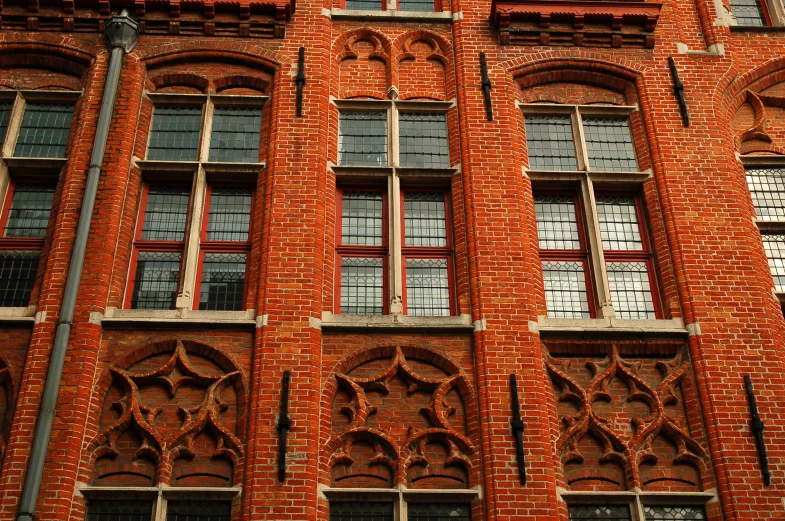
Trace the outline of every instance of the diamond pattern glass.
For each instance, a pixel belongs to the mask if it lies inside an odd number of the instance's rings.
[[[406,259],[407,310],[407,314],[413,316],[450,316],[449,281],[447,259]]]
[[[527,142],[530,170],[562,170],[573,171],[578,169],[572,129],[571,115],[560,115],[538,116],[530,115],[525,117]]]
[[[174,308],[178,287],[179,273],[181,254],[177,252],[140,252],[138,255],[131,307],[133,309],[149,309],[166,310]]]
[[[383,245],[383,197],[381,193],[377,192],[344,191],[342,197],[342,218],[341,222],[342,232],[341,241],[343,245],[378,246]]]
[[[56,158],[65,157],[65,150],[74,109],[73,105],[46,103],[28,103],[25,109],[14,153],[15,157]]]
[[[214,187],[211,192],[206,238],[209,241],[248,241],[252,197],[250,188],[224,187]]]
[[[635,198],[622,196],[596,196],[596,202],[603,246],[604,250],[643,250],[643,244],[640,232],[640,226],[637,215]]]
[[[0,251],[0,307],[24,307],[28,305],[30,297],[35,281],[40,255],[39,251]]]
[[[739,26],[764,26],[768,25],[765,18],[761,4],[761,0],[730,0],[730,6]]]
[[[345,5],[345,9],[350,10],[373,10],[378,11],[382,9],[381,5],[382,0],[346,0]]]
[[[638,170],[638,166],[628,118],[592,117],[583,117],[583,124],[590,170],[595,171],[614,171],[633,172]]]
[[[631,521],[631,516],[629,507],[625,505],[610,505],[606,506],[596,505],[569,505],[569,521]]]
[[[221,311],[237,311],[243,309],[244,288],[246,267],[246,253],[205,253],[202,272],[199,309]]]
[[[167,514],[166,521],[230,521],[231,513],[231,503],[223,501],[197,501],[193,500],[183,501],[177,501],[169,500],[167,503]]]
[[[540,249],[560,249],[577,250],[581,248],[575,200],[573,196],[563,195],[535,195],[535,208]]]
[[[102,500],[88,502],[87,517],[87,521],[151,521],[153,501],[129,501]]]
[[[656,319],[652,298],[651,286],[646,262],[629,261],[621,262],[607,262],[606,266],[611,298],[617,318],[624,319]]]
[[[354,502],[350,503],[330,503],[330,521],[393,521],[394,512],[392,503],[370,502]]]
[[[436,192],[405,192],[404,197],[405,246],[426,247],[443,247],[447,245],[445,201],[444,194]]]
[[[180,241],[184,239],[188,210],[190,190],[186,187],[173,186],[173,187],[154,186],[149,188],[142,232],[142,240]]]
[[[12,113],[13,103],[9,102],[2,102],[0,105],[0,141],[4,140],[10,119],[11,111]]]
[[[343,257],[341,265],[341,313],[357,315],[381,315],[383,311],[383,260],[379,258]]]
[[[674,520],[683,521],[704,521],[708,519],[703,508],[699,506],[645,506],[644,508],[646,521],[670,521]]]
[[[542,261],[548,318],[566,318],[581,319],[590,318],[588,299],[584,269],[584,263],[579,261]]]
[[[469,505],[463,504],[437,503],[433,504],[419,503],[408,503],[408,521],[471,521],[471,509]]]
[[[16,183],[4,232],[5,237],[45,237],[55,191],[55,184],[30,184]]]
[[[152,160],[181,161],[197,161],[202,114],[202,106],[197,107],[155,107],[153,117],[151,133],[148,146],[147,159]]]
[[[345,112],[340,114],[339,148],[339,164],[347,166],[387,166],[388,162],[387,155],[387,113],[383,111],[375,111],[373,112]]]
[[[785,168],[771,168],[767,169],[747,169],[746,178],[758,219],[768,221],[785,220]]]
[[[773,277],[776,290],[780,292],[785,292],[785,235],[777,234],[762,234],[764,248],[766,252],[770,269]]]
[[[398,0],[398,10],[403,11],[430,12],[434,12],[435,8],[433,0]]]
[[[259,159],[259,149],[261,118],[261,108],[232,108],[216,107],[214,111],[210,145],[209,162],[237,162],[256,163]]]
[[[399,118],[400,142],[400,165],[406,167],[435,168],[449,168],[449,146],[447,134],[446,114],[416,113],[401,112]],[[428,10],[433,11],[433,2]]]

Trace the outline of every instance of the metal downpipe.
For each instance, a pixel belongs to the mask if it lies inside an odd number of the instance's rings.
[[[18,513],[16,517],[17,521],[33,521],[50,437],[77,296],[82,274],[87,243],[97,191],[114,105],[124,55],[135,46],[138,34],[138,24],[128,17],[127,10],[123,10],[119,16],[114,16],[106,22],[106,35],[112,49],[97,126],[81,211],[55,337],[40,411]]]

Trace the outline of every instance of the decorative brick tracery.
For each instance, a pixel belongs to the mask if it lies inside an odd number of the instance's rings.
[[[737,145],[742,153],[748,153],[781,154],[785,153],[785,128],[782,124],[785,114],[785,93],[781,88],[784,84],[778,84],[758,93],[751,90],[746,90],[746,101],[737,111],[734,122],[737,132],[736,137]]]

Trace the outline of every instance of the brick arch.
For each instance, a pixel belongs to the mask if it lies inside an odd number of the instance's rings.
[[[773,95],[763,92],[779,84],[785,84],[785,59],[775,59],[740,76],[728,86],[723,97],[722,111],[726,114],[735,148],[741,155],[754,154],[782,155],[785,148],[785,142],[782,138],[783,127],[778,123],[783,119],[772,112],[785,108],[785,97],[782,93]],[[752,113],[752,119],[746,127],[742,128],[745,124],[744,108],[745,104]]]
[[[748,90],[753,90],[759,92],[785,80],[785,58],[780,57],[772,60],[740,75],[728,85],[722,97],[729,114],[734,114],[746,100]]]
[[[254,90],[262,93],[266,93],[271,84],[271,82],[262,78],[246,75],[233,75],[231,76],[227,76],[217,79],[213,82],[216,92],[220,92],[231,89],[240,88],[244,88]]]
[[[156,91],[163,88],[177,86],[183,86],[197,89],[201,92],[206,92],[210,81],[200,75],[184,73],[172,74],[165,72],[150,77],[150,81],[154,86]]]
[[[392,82],[400,91],[400,99],[423,98],[441,100],[447,99],[448,91],[452,92],[451,76],[451,64],[452,48],[448,41],[436,34],[425,30],[414,30],[399,36],[393,43],[392,49],[394,58],[392,72]],[[426,56],[422,56],[414,46],[424,44],[430,48]]]
[[[385,99],[389,88],[392,83],[391,44],[388,38],[381,33],[367,28],[359,28],[347,32],[338,37],[333,44],[334,66],[333,83],[333,90],[340,99],[361,98]],[[365,56],[361,56],[361,49],[363,42],[367,42],[373,49]],[[362,76],[364,81],[359,84],[356,80],[356,76]]]
[[[4,79],[3,86],[13,89],[50,90],[79,90],[82,86],[82,82],[92,62],[94,57],[83,52],[61,46],[53,46],[12,44],[0,46],[0,69],[10,70]]]

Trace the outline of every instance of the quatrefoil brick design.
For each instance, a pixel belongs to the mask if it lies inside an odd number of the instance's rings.
[[[689,431],[682,386],[691,369],[682,346],[671,359],[651,357],[621,358],[617,344],[611,344],[605,358],[577,357],[558,359],[546,353],[546,366],[553,383],[560,426],[557,450],[565,469],[565,477],[572,488],[609,489],[646,488],[652,490],[700,490],[700,470],[705,463],[706,452]]]

